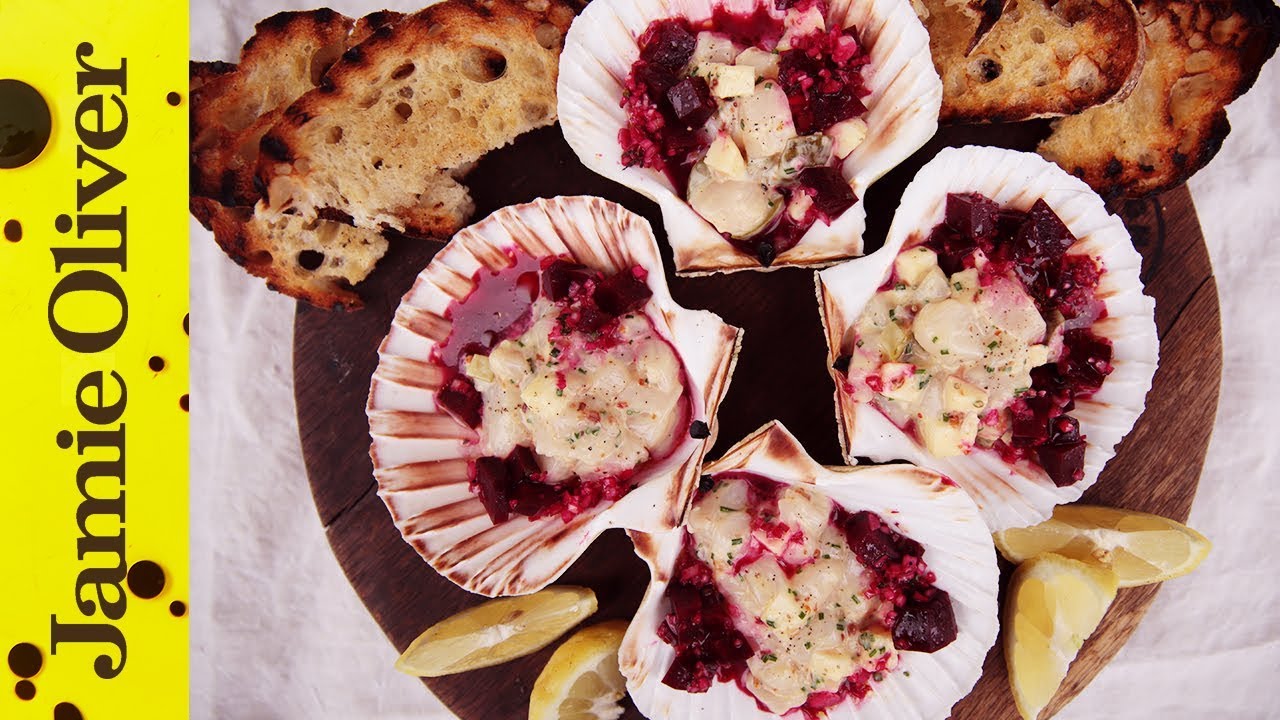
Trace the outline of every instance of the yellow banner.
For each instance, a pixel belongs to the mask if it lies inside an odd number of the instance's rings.
[[[98,0],[91,2],[0,2],[0,337],[4,501],[0,501],[0,653],[8,657],[0,689],[0,719],[181,718],[188,714],[188,404],[187,79],[187,4]]]

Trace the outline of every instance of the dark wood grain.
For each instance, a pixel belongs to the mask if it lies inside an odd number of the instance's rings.
[[[401,650],[430,624],[479,601],[440,577],[402,541],[374,489],[364,406],[379,343],[403,294],[440,245],[401,240],[362,286],[367,308],[354,314],[326,313],[299,305],[294,332],[295,396],[304,455],[315,502],[336,556],[360,597],[393,644]],[[1145,413],[1085,500],[1185,519],[1194,496],[1216,409],[1222,362],[1216,289],[1190,195],[1183,187],[1151,200],[1117,204],[1144,258],[1143,278],[1157,302],[1157,325],[1162,342],[1161,363]],[[811,270],[786,269],[771,273],[746,273],[690,279],[669,277],[675,299],[688,307],[711,309],[746,331],[738,367],[719,415],[722,432],[710,458],[770,419],[781,419],[823,463],[839,463],[831,382],[821,360],[825,350],[817,318]],[[592,194],[612,199],[645,216],[663,238],[657,207],[631,191],[598,177],[579,164],[554,127],[527,135],[510,148],[489,155],[467,179],[478,204],[477,218],[504,205],[560,194]],[[425,682],[463,720],[525,718],[529,689],[552,649],[498,667]],[[561,580],[594,588],[601,602],[596,620],[628,617],[638,605],[648,574],[621,532],[604,534]],[[880,244],[903,188],[920,166],[944,146],[974,143],[1029,149],[1044,131],[1043,123],[1010,126],[948,129],[868,192],[868,252]],[[1159,587],[1123,590],[1097,633],[1087,642],[1050,711],[1057,712],[1106,665],[1132,633]],[[953,718],[968,720],[1012,720],[1016,718],[998,642],[975,691],[954,708]],[[629,705],[625,718],[641,717]]]

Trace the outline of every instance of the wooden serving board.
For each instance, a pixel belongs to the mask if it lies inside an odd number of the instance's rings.
[[[365,403],[377,349],[403,293],[440,246],[433,242],[399,241],[361,288],[368,307],[353,313],[327,313],[299,303],[294,332],[294,381],[301,440],[313,495],[333,551],[360,597],[397,649],[403,650],[422,630],[458,610],[481,601],[439,576],[402,540],[376,492],[370,459]],[[1221,341],[1216,287],[1189,192],[1181,187],[1154,200],[1121,202],[1117,207],[1144,258],[1142,278],[1155,301],[1162,360],[1144,414],[1084,501],[1152,512],[1185,521],[1196,490],[1216,410],[1221,367]],[[719,415],[720,433],[710,459],[772,418],[782,420],[821,463],[840,464],[831,383],[827,370],[811,270],[784,269],[770,273],[747,272],[701,278],[670,278],[673,297],[686,307],[711,309],[746,332],[741,357]],[[468,178],[481,217],[500,207],[543,196],[593,194],[617,201],[651,221],[662,245],[665,237],[656,204],[583,168],[554,127],[525,135],[515,145],[487,156]],[[502,666],[424,682],[462,720],[511,720],[527,717],[528,692],[554,647]],[[866,199],[868,252],[880,246],[905,183],[943,146],[975,143],[1029,149],[1044,131],[1044,124],[950,128],[870,189]],[[600,603],[594,621],[632,616],[649,577],[622,531],[608,531],[560,580],[594,588]],[[1092,680],[1130,636],[1159,588],[1123,589],[1099,629],[1083,648],[1049,713],[1056,712]],[[1000,644],[997,640],[976,689],[954,708],[953,718],[967,720],[1016,720]],[[642,717],[628,703],[626,719]],[[663,245],[666,268],[672,267],[669,249]]]

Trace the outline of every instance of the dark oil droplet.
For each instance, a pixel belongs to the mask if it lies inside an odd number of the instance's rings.
[[[79,709],[74,705],[68,702],[60,702],[54,708],[54,720],[84,720],[83,716]]]
[[[145,560],[134,563],[127,573],[127,584],[130,591],[139,598],[146,599],[156,598],[163,590],[166,582],[164,570],[153,561]]]
[[[8,653],[8,665],[11,671],[16,675],[23,678],[30,678],[39,673],[43,664],[42,652],[35,645],[28,643],[20,643],[13,646]]]
[[[172,106],[178,106],[181,102],[181,95],[176,92],[169,92],[166,97],[167,103]]]
[[[15,693],[20,700],[27,701],[32,700],[36,694],[36,688],[34,684],[27,680],[21,680],[15,686]]]
[[[23,232],[21,223],[15,219],[10,219],[4,224],[3,233],[5,239],[11,242],[19,242],[22,238]]]
[[[185,394],[180,397],[179,402],[181,409],[185,412],[189,411],[189,396]]]
[[[160,372],[165,368],[166,364],[164,359],[158,356],[153,356],[149,359],[148,364],[149,368],[154,372]]]
[[[170,613],[175,617],[181,617],[185,615],[187,611],[187,608],[185,603],[181,601],[175,600],[169,606]]]
[[[0,168],[9,169],[23,166],[36,159],[47,145],[51,134],[51,117],[47,103],[37,90],[24,82],[12,79],[0,79]]]

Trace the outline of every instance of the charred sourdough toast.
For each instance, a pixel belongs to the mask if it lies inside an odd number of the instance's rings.
[[[387,249],[387,242],[379,233],[355,229],[339,223],[288,218],[267,219],[256,214],[252,207],[260,197],[252,185],[260,137],[280,118],[284,108],[314,86],[344,49],[365,39],[375,30],[400,18],[401,14],[382,10],[355,21],[326,9],[281,13],[258,23],[255,34],[243,47],[240,65],[222,62],[191,63],[192,170],[191,211],[233,260],[266,281],[272,288],[324,308],[362,306],[362,301],[349,287],[364,278]]]
[[[1038,147],[1038,152],[1084,180],[1103,196],[1140,196],[1162,191],[1184,182],[1216,154],[1230,129],[1224,106],[1247,91],[1256,80],[1263,63],[1275,52],[1280,36],[1280,11],[1271,0],[1138,0],[1137,5],[1147,41],[1147,61],[1136,89],[1123,102],[1097,107],[1055,122],[1053,133]]]
[[[293,212],[307,218],[336,215],[350,218],[356,226],[376,230],[391,228],[411,235],[445,237],[460,228],[473,208],[469,193],[453,176],[492,148],[504,146],[526,131],[554,123],[559,50],[574,11],[558,0],[450,0],[409,15],[393,25],[378,29],[364,42],[346,51],[322,79],[319,86],[293,103],[262,139],[256,175],[267,196],[265,207],[270,214]]]
[[[1130,0],[1009,0],[993,5],[987,0],[922,0],[934,63],[943,80],[944,92],[940,120],[952,123],[999,122],[1066,115],[1128,95],[1137,82],[1144,60],[1144,45],[1136,13]]]

